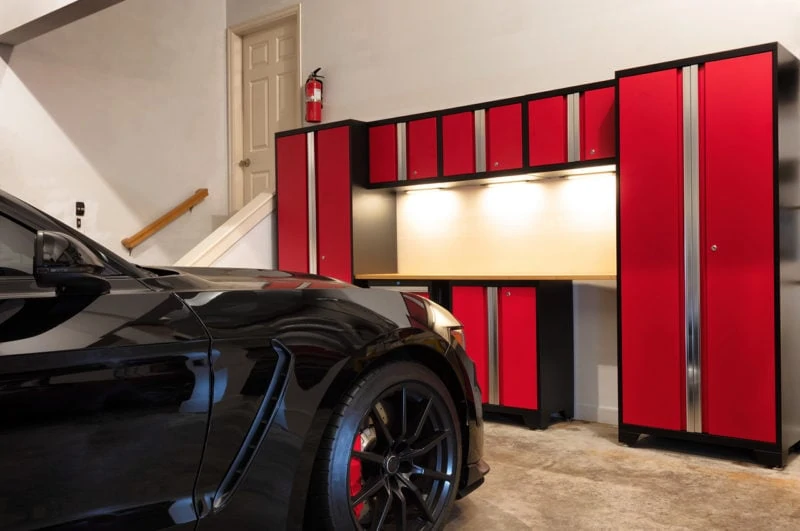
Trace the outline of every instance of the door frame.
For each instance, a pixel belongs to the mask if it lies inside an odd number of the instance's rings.
[[[267,29],[276,24],[294,19],[297,38],[297,92],[302,95],[302,47],[301,24],[301,7],[299,3],[227,28],[227,100],[228,124],[228,214],[232,215],[244,206],[243,188],[244,182],[244,171],[237,165],[244,155],[243,134],[244,113],[242,83],[243,67],[242,55],[243,39],[248,35]],[[302,111],[301,118],[296,127],[302,126]]]

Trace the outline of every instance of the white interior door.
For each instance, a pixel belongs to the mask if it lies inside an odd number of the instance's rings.
[[[239,164],[243,171],[243,202],[239,207],[243,206],[261,192],[275,192],[274,168],[275,164],[274,133],[300,126],[300,115],[298,77],[298,40],[295,20],[291,18],[274,25],[268,29],[247,35],[243,39],[242,47],[243,131],[243,156]]]

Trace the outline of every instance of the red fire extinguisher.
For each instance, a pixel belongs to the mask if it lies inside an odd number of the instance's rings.
[[[306,122],[315,123],[321,122],[322,118],[322,108],[323,86],[322,80],[324,77],[317,74],[321,69],[321,67],[314,70],[308,77],[305,84],[306,116]]]

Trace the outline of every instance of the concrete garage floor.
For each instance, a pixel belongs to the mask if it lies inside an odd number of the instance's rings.
[[[487,422],[485,453],[492,470],[483,486],[466,498],[455,504],[447,529],[471,530],[562,529],[770,529],[800,529],[800,461],[794,453],[783,471],[758,466],[748,452],[677,441],[642,437],[635,448],[622,447],[617,441],[616,426],[574,421],[554,425],[544,431],[534,431],[514,424]]]

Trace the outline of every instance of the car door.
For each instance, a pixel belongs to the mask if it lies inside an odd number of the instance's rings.
[[[58,294],[53,290],[38,287],[32,275],[34,230],[0,214],[0,479],[0,529],[30,529],[57,525],[85,529],[117,529],[194,528],[195,514],[193,492],[206,436],[211,388],[207,336],[199,320],[172,292],[149,289],[135,278],[109,277],[111,292],[103,295]]]

